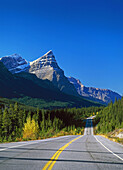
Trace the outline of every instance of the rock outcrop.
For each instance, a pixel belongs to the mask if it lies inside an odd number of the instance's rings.
[[[47,79],[51,81],[54,85],[60,89],[60,91],[61,91],[68,94],[75,95],[77,96],[78,94],[76,91],[75,87],[69,82],[67,78],[64,74],[64,72],[58,65],[52,51],[51,50],[44,55],[36,60],[32,62],[30,62],[30,65],[29,72],[34,74],[39,78],[45,80],[43,79]]]
[[[29,62],[28,62],[19,55],[18,54],[14,54],[12,55],[11,55],[0,58],[0,61],[3,62],[3,63],[10,72],[14,74],[14,73],[18,73],[24,71],[26,71],[29,67]]]
[[[121,99],[121,96],[119,94],[108,89],[103,89],[92,87],[87,87],[82,84],[81,81],[72,77],[69,77],[68,80],[71,81],[69,82],[73,84],[76,89],[78,93],[79,94],[84,97],[87,97],[101,100],[102,101],[107,104],[112,101],[114,102],[115,100],[115,98],[120,99]]]
[[[87,99],[92,99],[90,100],[97,99],[93,101],[95,101],[99,102],[102,101],[102,102],[107,104],[108,103],[111,101],[115,102],[115,98],[119,99],[122,97],[117,93],[107,89],[103,89],[92,87],[87,87],[82,84],[79,80],[72,77],[67,78],[64,74],[64,72],[58,65],[54,55],[52,51],[51,50],[44,55],[36,60],[32,62],[28,62],[20,56],[21,55],[15,54],[11,55],[0,58],[0,60],[12,74],[23,72],[27,72],[35,74],[39,79],[45,80],[47,79],[51,81],[55,87],[57,87],[60,91],[71,95],[78,96],[80,95],[86,98]]]

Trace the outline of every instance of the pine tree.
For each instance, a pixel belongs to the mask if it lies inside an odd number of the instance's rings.
[[[42,118],[41,127],[43,134],[45,131],[45,113],[43,109],[42,112]]]
[[[2,113],[2,109],[0,109],[0,138],[2,138],[2,115],[3,117]]]
[[[36,120],[39,124],[39,117],[40,111],[38,107],[37,109],[37,115],[36,113],[37,117],[36,115]]]
[[[3,136],[7,138],[9,134],[9,128],[10,122],[9,117],[8,110],[6,107],[3,113],[2,124],[3,132]]]
[[[26,121],[26,111],[24,109],[23,114],[23,126]]]
[[[23,110],[19,110],[18,113],[18,131],[17,129],[18,136],[17,137],[21,136],[22,135],[23,121]]]
[[[49,130],[52,126],[52,121],[50,119],[50,112],[48,115],[48,124]]]

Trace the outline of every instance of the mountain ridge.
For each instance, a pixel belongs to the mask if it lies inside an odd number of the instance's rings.
[[[28,62],[19,55],[17,54],[10,55],[8,56],[2,57],[0,61],[3,62],[3,63],[9,71],[13,74],[23,72],[28,72],[36,75],[39,79],[46,80],[46,79],[50,80],[53,84],[55,86],[61,91],[68,94],[78,96],[78,94],[76,91],[75,87],[69,82],[67,78],[64,74],[64,71],[59,67],[57,62],[56,61],[55,57],[52,51],[52,49],[45,54],[32,62]]]
[[[68,95],[62,92],[57,88],[53,86],[51,82],[47,80],[42,80],[37,78],[36,75],[26,72],[19,73],[15,74],[13,74],[6,68],[2,62],[0,62],[0,97],[9,98],[9,99],[13,99],[27,105],[43,108],[52,108],[71,107],[76,107],[95,106],[99,106],[99,104],[74,96]]]
[[[0,61],[3,62],[6,67],[10,72],[14,74],[17,73],[24,71],[26,71],[29,67],[29,62],[28,62],[24,59],[18,54],[14,54],[10,55],[0,58]]]
[[[57,88],[62,92],[71,95],[78,96],[80,95],[86,99],[92,100],[98,102],[105,104],[107,104],[112,100],[114,103],[115,97],[118,99],[122,97],[119,94],[108,89],[102,89],[94,87],[87,87],[82,84],[79,79],[71,78],[73,77],[67,78],[64,74],[64,72],[59,66],[52,51],[52,49],[45,54],[37,59],[31,62],[29,62],[22,58],[20,55],[16,54],[11,55],[0,58],[0,60],[12,74],[26,72],[28,72],[37,76],[39,79],[44,80],[48,80],[53,83],[53,85]],[[29,76],[28,74],[25,76]]]
[[[75,87],[69,82],[67,78],[64,74],[64,71],[59,67],[54,55],[51,49],[50,51],[49,51],[41,57],[34,61],[30,63],[30,65],[29,72],[34,74],[39,78],[44,80],[47,79],[51,81],[54,85],[55,86],[59,89],[61,90],[59,91],[65,92],[65,93],[73,95],[78,96],[78,92],[77,94]]]
[[[83,85],[79,79],[76,79],[72,77],[68,77],[68,80],[73,84],[76,89],[78,93],[79,94],[84,97],[88,97],[97,99],[102,101],[107,104],[111,102],[112,100],[114,103],[115,99],[115,98],[120,99],[121,99],[122,96],[115,92],[109,89],[104,89],[93,87],[87,87]]]

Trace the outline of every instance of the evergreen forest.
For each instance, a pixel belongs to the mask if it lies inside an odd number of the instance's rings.
[[[91,114],[94,115],[95,113],[100,111],[103,107],[91,107],[85,108],[87,107],[79,108],[72,108],[68,109],[68,108],[64,109],[48,110],[41,110],[38,108],[32,108],[27,106],[25,107],[17,103],[13,103],[9,105],[4,107],[1,104],[0,108],[0,142],[7,142],[27,140],[41,139],[49,137],[65,135],[68,135],[83,134],[85,123],[84,119],[91,115]]]
[[[98,133],[105,134],[109,132],[111,132],[117,129],[119,129],[123,128],[123,96],[122,99],[117,101],[116,99],[113,105],[112,101],[108,106],[101,110],[97,116],[96,117],[95,122],[98,123],[96,132]]]
[[[107,107],[102,106],[98,107],[97,106],[77,108],[67,108],[50,110],[46,110],[38,108],[28,106],[6,99],[7,100],[2,100],[2,104],[0,101],[0,142],[7,142],[27,140],[43,139],[45,138],[58,136],[69,135],[75,135],[79,134],[79,135],[83,134],[85,125],[85,119],[90,116],[95,115],[96,115],[95,120],[94,118],[95,133],[98,134],[106,134],[113,131],[117,129],[122,129],[123,127],[123,96],[122,99],[117,101],[116,99],[113,105],[112,101]]]

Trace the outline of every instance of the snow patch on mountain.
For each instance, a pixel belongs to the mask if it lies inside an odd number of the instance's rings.
[[[55,55],[54,57],[52,50],[49,51],[44,55],[36,60],[35,60],[32,62],[30,62],[30,67],[29,72],[37,75],[38,78],[43,79],[47,79],[51,81],[53,80],[55,75],[54,76],[54,71],[63,72],[63,70],[59,68],[59,67],[55,59]]]
[[[52,50],[49,51],[41,57],[31,62],[28,62],[19,55],[17,54],[10,55],[0,58],[0,61],[3,62],[3,63],[10,72],[14,74],[17,73],[25,71],[35,74],[38,78],[46,80],[45,79],[51,80],[50,81],[63,92],[73,95],[78,95],[78,94],[84,97],[90,98],[99,99],[106,103],[108,103],[112,100],[114,103],[115,98],[120,99],[121,97],[119,94],[107,89],[103,89],[92,87],[87,87],[82,84],[81,81],[72,77],[67,78],[64,74],[64,72],[58,65]]]
[[[56,87],[60,89],[60,91],[62,91],[69,94],[74,95],[78,95],[74,86],[69,82],[67,78],[64,74],[64,71],[59,67],[57,63],[54,55],[51,49],[50,51],[49,51],[41,57],[36,60],[32,62],[30,62],[30,65],[29,72],[34,74],[39,78],[44,80],[47,79],[51,81]]]
[[[24,71],[25,71],[30,67],[30,63],[28,62],[19,55],[17,54],[12,54],[14,55],[9,55],[1,58],[0,61],[3,62],[3,63],[10,72],[14,74],[14,73],[18,73]]]

